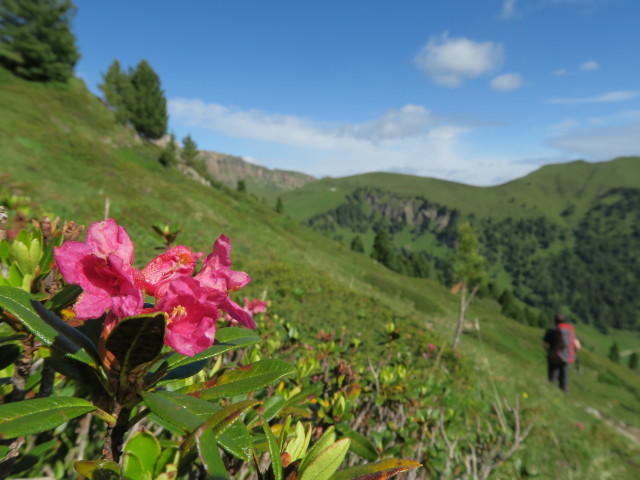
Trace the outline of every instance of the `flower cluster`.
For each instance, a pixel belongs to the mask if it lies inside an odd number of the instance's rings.
[[[231,270],[230,252],[231,248],[229,239],[223,234],[213,244],[213,252],[206,257],[203,268],[193,277],[197,256],[186,247],[177,246],[158,256],[140,271],[133,267],[134,247],[125,229],[112,219],[90,225],[85,242],[70,241],[54,249],[54,256],[60,272],[67,283],[79,285],[84,290],[73,308],[76,318],[81,320],[100,317],[109,309],[111,318],[119,319],[148,312],[161,311],[166,313],[168,320],[165,343],[181,354],[192,356],[211,346],[214,341],[217,321],[222,309],[231,320],[251,329],[256,328],[251,314],[230,299],[229,294],[244,287],[251,280],[248,274]],[[157,304],[152,308],[144,308],[144,294],[155,297]]]

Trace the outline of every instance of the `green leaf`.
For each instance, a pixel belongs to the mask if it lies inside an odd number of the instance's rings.
[[[139,457],[135,453],[131,452],[124,453],[122,464],[123,474],[125,480],[152,480],[151,473],[145,470]]]
[[[193,385],[179,390],[182,393],[192,393],[203,399],[209,400],[238,395],[255,391],[275,382],[286,375],[290,375],[295,373],[295,367],[287,362],[279,360],[262,360],[253,364],[235,369],[227,372],[213,380]]]
[[[147,431],[139,431],[130,438],[124,448],[124,453],[131,453],[136,455],[139,461],[143,473],[148,473],[151,477],[154,472],[154,467],[161,453],[161,447],[156,437]],[[128,473],[125,469],[125,474],[128,475]]]
[[[229,480],[230,478],[222,460],[219,452],[215,435],[211,430],[204,430],[198,435],[197,442],[198,453],[200,458],[208,473],[208,478],[216,480]]]
[[[75,285],[66,285],[62,290],[57,293],[50,299],[45,303],[46,308],[54,312],[58,312],[63,309],[74,303],[79,295],[82,293],[82,287]]]
[[[166,321],[166,315],[163,311],[151,314],[147,314],[124,318],[120,320],[107,339],[105,345],[106,349],[112,352],[119,364],[120,370],[124,376],[137,366],[154,360],[160,353],[164,344]]]
[[[271,467],[274,476],[274,480],[282,480],[282,464],[278,442],[269,425],[267,422],[263,422],[263,429],[266,436],[269,451],[271,459]]]
[[[174,392],[142,392],[141,395],[146,406],[154,413],[164,420],[184,430],[191,432],[204,422],[199,416],[186,409],[183,403],[183,397],[188,397]]]
[[[0,371],[11,365],[20,357],[21,351],[20,347],[15,344],[9,344],[5,345],[0,345]]]
[[[348,468],[335,473],[330,480],[384,480],[400,473],[415,469],[423,466],[419,463],[411,460],[397,459],[391,459],[380,460],[379,462]]]
[[[379,452],[373,443],[364,436],[350,428],[347,424],[342,423],[337,425],[337,429],[344,435],[352,440],[350,450],[360,456],[370,461],[376,461],[379,457]]]
[[[181,452],[184,456],[193,446],[197,437],[202,434],[202,431],[210,429],[216,437],[222,433],[232,424],[240,419],[241,415],[260,402],[252,400],[246,400],[231,405],[221,409],[215,413],[204,422],[196,429],[186,437],[181,446]]]
[[[76,461],[74,464],[74,469],[80,474],[92,480],[94,479],[94,473],[99,472],[102,474],[101,479],[117,480],[120,479],[120,469],[117,463],[110,460],[103,460],[81,461]],[[114,473],[109,477],[108,472]]]
[[[334,426],[328,427],[323,434],[304,457],[301,462],[300,467],[300,472],[310,463],[316,458],[329,446],[334,443],[336,438]]]
[[[348,451],[351,440],[348,438],[342,438],[325,449],[313,460],[309,462],[301,472],[299,480],[328,480],[337,470],[342,462]]]
[[[83,399],[70,397],[60,397],[56,398],[41,398],[0,405],[0,439],[6,439],[43,432],[54,428],[74,418],[95,410],[95,406]]]
[[[34,309],[35,305],[41,305],[33,300],[27,292],[16,288],[0,286],[0,307],[14,316],[32,333],[46,345],[62,352],[75,359],[94,367],[99,364],[99,357],[95,347],[88,338],[52,314],[48,316],[46,322]],[[42,306],[42,311],[49,312]]]
[[[177,446],[174,445],[169,447],[162,451],[156,463],[154,471],[154,477],[159,477],[163,473],[167,471],[167,467],[172,463],[170,462],[176,462],[176,455],[179,450]],[[178,468],[175,464],[173,468]]]
[[[188,357],[175,353],[166,360],[169,365],[168,371],[170,371],[179,367],[208,359],[234,349],[244,347],[258,343],[261,339],[252,331],[247,329],[227,327],[217,330],[215,344],[207,349],[192,357]]]
[[[252,444],[250,430],[241,422],[236,422],[225,431],[217,437],[219,445],[229,453],[237,458],[248,462],[252,456]]]

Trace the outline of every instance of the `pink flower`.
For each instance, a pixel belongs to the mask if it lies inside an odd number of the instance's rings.
[[[74,306],[76,318],[81,319],[98,318],[109,308],[120,318],[138,314],[143,307],[143,297],[141,291],[134,285],[141,274],[132,266],[134,254],[133,245],[125,229],[117,225],[113,218],[105,221],[92,224],[87,231],[86,243],[73,241],[65,242],[62,246],[54,248],[54,258],[65,282],[82,286],[83,292]]]
[[[229,294],[246,286],[251,280],[248,274],[238,271],[231,271],[230,251],[231,247],[228,237],[222,235],[214,242],[213,252],[205,258],[203,269],[194,277],[207,292],[208,300],[217,304],[220,309],[228,313],[232,319],[251,329],[255,328],[255,323],[252,316],[229,298]]]
[[[437,348],[435,344],[430,343],[429,345],[428,343],[428,347],[429,351],[432,351],[436,349]]]
[[[577,421],[576,426],[578,429],[582,430],[584,429],[584,425],[580,422],[578,422]]]
[[[207,293],[194,278],[185,275],[173,280],[165,294],[156,304],[156,308],[167,313],[168,320],[165,343],[182,355],[193,356],[211,346],[214,342],[216,329],[215,325],[219,315],[217,305],[207,301]]]
[[[157,298],[163,297],[169,288],[171,282],[175,279],[182,276],[191,276],[194,269],[196,260],[189,248],[182,246],[176,246],[152,260],[149,264],[142,269],[141,273],[144,278],[143,282],[143,286],[147,293]]]
[[[263,301],[256,299],[249,300],[247,297],[244,297],[244,310],[253,315],[260,313],[265,313],[267,310],[267,303]]]

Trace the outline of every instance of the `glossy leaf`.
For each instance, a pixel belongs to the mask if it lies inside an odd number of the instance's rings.
[[[70,397],[59,397],[57,398],[41,398],[0,405],[0,438],[11,438],[38,433],[53,429],[62,424],[74,418],[95,410],[95,406],[83,399]]]
[[[246,461],[250,461],[252,454],[252,445],[251,434],[248,428],[241,422],[236,422],[217,437],[218,442],[221,447],[229,453],[237,458]]]
[[[0,371],[11,365],[20,357],[21,351],[20,347],[15,344],[9,344],[5,345],[0,345]]]
[[[151,411],[164,420],[186,431],[191,432],[204,422],[199,416],[185,408],[182,397],[188,396],[172,392],[141,392],[145,404]]]
[[[181,447],[181,454],[186,454],[193,446],[197,437],[201,435],[204,430],[211,430],[214,436],[218,436],[222,433],[232,424],[239,420],[244,412],[259,403],[253,400],[246,400],[228,406],[219,410],[210,417],[191,433],[186,437]]]
[[[103,460],[81,461],[76,461],[74,464],[74,469],[80,474],[92,480],[94,473],[99,472],[103,475],[99,478],[103,479],[116,480],[121,478],[118,464],[110,460]],[[113,475],[109,476],[110,471]]]
[[[99,358],[95,347],[89,339],[44,308],[37,302],[33,301],[31,296],[25,291],[13,287],[0,286],[0,307],[14,316],[32,333],[45,344],[78,360],[94,367],[99,363]],[[51,316],[47,315],[46,322],[36,311],[33,305],[38,305],[38,309],[48,312]]]
[[[151,473],[145,470],[139,457],[134,452],[128,452],[124,454],[122,465],[123,475],[125,480],[152,480]]]
[[[248,346],[259,342],[261,338],[252,331],[240,328],[229,327],[216,330],[216,339],[214,345],[192,357],[186,357],[176,353],[167,359],[169,366],[168,370],[170,371],[179,367],[208,359],[234,349]]]
[[[159,477],[165,472],[170,469],[168,468],[172,463],[177,461],[176,456],[179,450],[177,446],[174,445],[169,447],[162,451],[156,463],[154,471],[154,476]],[[178,468],[174,463],[173,468]]]
[[[50,299],[45,303],[46,308],[54,312],[58,312],[62,309],[74,303],[77,298],[82,292],[82,287],[75,285],[66,285],[62,290],[57,293]]]
[[[113,353],[119,365],[122,372],[128,372],[135,367],[153,360],[159,355],[164,344],[164,340],[166,324],[166,315],[162,312],[151,313],[127,318],[120,320],[107,339],[105,345],[106,349]]]
[[[274,480],[282,480],[282,464],[278,442],[270,427],[267,422],[263,422],[263,428],[267,441],[268,449],[270,454],[271,462],[271,468],[274,476]]]
[[[222,460],[218,449],[216,437],[211,430],[204,430],[198,436],[197,441],[198,455],[206,469],[208,474],[208,478],[215,480],[229,480],[230,478]]]
[[[156,437],[147,431],[139,431],[130,438],[124,448],[124,453],[132,453],[136,455],[139,460],[143,473],[153,476],[154,471],[154,467],[161,453],[161,447]],[[124,474],[128,474],[126,470]]]
[[[348,438],[343,438],[332,444],[325,449],[313,460],[306,464],[299,477],[300,480],[328,480],[337,470],[348,452],[351,440]]]
[[[180,390],[183,393],[192,393],[203,399],[209,400],[249,393],[273,383],[287,375],[295,374],[295,367],[289,363],[279,360],[263,360],[253,364],[228,371],[215,379],[187,387]]]
[[[345,469],[334,474],[330,480],[384,480],[400,473],[415,469],[423,466],[419,463],[414,461],[401,459],[386,459],[377,462]]]

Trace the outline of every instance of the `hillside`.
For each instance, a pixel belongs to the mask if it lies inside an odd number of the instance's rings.
[[[503,304],[503,311],[515,319],[532,324],[539,323],[525,307],[540,309],[548,314],[560,310],[581,322],[595,325],[604,330],[611,328],[637,329],[640,325],[640,236],[638,232],[640,200],[640,157],[627,157],[599,163],[576,162],[546,166],[527,176],[499,186],[482,188],[425,178],[379,173],[336,179],[322,179],[283,196],[287,213],[348,246],[355,236],[361,237],[367,253],[371,251],[375,234],[383,228],[389,230],[403,265],[399,271],[412,275],[424,275],[411,266],[417,262],[432,262],[429,276],[449,285],[453,282],[450,259],[460,224],[469,221],[483,244],[483,253],[490,262],[493,286],[491,294],[498,300],[505,289],[512,290],[521,303],[518,308]]]
[[[297,328],[301,336],[300,346],[329,331],[358,338],[363,358],[381,359],[398,343],[404,348],[410,378],[421,386],[409,403],[425,402],[424,412],[442,412],[451,424],[450,434],[473,435],[479,421],[490,417],[490,403],[520,398],[525,421],[535,426],[521,451],[496,472],[496,478],[515,478],[534,475],[544,478],[572,477],[577,478],[635,478],[638,470],[638,443],[640,428],[640,376],[606,359],[599,347],[600,335],[591,331],[582,360],[582,373],[574,378],[573,391],[567,398],[546,382],[540,347],[541,329],[515,323],[501,315],[498,303],[485,297],[472,304],[467,317],[480,328],[468,327],[462,341],[462,356],[448,350],[459,299],[435,280],[401,276],[292,220],[233,189],[206,187],[158,164],[159,149],[138,139],[130,130],[116,125],[112,114],[75,79],[70,86],[25,82],[0,69],[0,202],[31,216],[49,212],[86,224],[102,219],[108,197],[111,216],[126,226],[137,247],[136,265],[144,265],[161,244],[149,226],[155,223],[178,224],[183,230],[178,241],[206,252],[220,232],[228,235],[232,240],[234,269],[248,271],[254,279],[246,294],[271,299],[270,312]],[[430,471],[437,471],[447,449],[438,430],[430,455],[420,459]],[[443,352],[444,365],[424,363],[431,343]],[[372,392],[374,379],[365,365],[360,372],[364,389]],[[375,434],[383,446],[395,427],[390,423]],[[392,321],[399,331],[393,345],[384,329]],[[285,213],[293,209],[293,200],[285,201]],[[315,188],[330,180],[321,180],[304,188]],[[445,192],[446,183],[434,181]],[[487,411],[486,416],[472,416]]]

